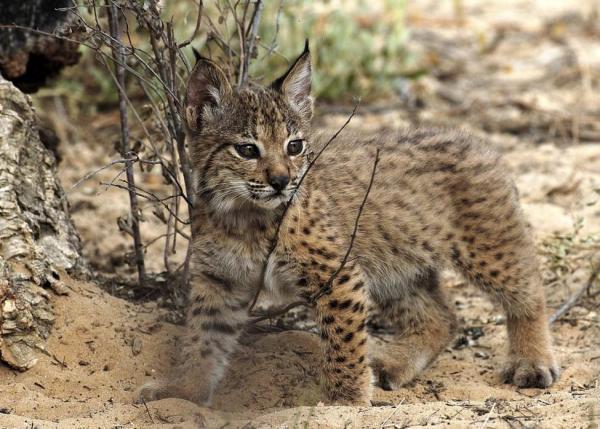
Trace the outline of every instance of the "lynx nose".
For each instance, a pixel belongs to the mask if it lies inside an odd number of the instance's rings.
[[[273,176],[269,177],[268,181],[271,186],[277,191],[282,191],[280,190],[286,189],[285,188],[289,182],[289,176],[285,175],[279,175],[277,176]]]

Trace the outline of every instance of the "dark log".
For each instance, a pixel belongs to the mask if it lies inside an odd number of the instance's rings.
[[[0,26],[5,26],[0,29],[0,72],[6,79],[10,80],[20,89],[25,92],[34,92],[50,78],[56,75],[65,66],[76,64],[79,59],[78,44],[64,39],[73,37],[81,31],[76,15],[68,11],[68,7],[73,7],[73,3],[69,0],[2,0],[0,4]],[[43,33],[48,33],[62,37],[54,37]],[[7,29],[6,26],[15,26]]]
[[[36,363],[39,351],[45,351],[45,340],[48,336],[53,323],[52,299],[53,293],[64,294],[69,290],[61,280],[66,274],[81,275],[87,272],[81,254],[79,238],[69,218],[66,197],[56,177],[56,161],[53,154],[41,143],[37,122],[29,97],[20,92],[13,84],[0,77],[0,359],[18,370],[28,369]]]

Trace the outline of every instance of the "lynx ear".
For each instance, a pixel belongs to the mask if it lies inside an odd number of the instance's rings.
[[[281,92],[286,98],[292,107],[298,111],[301,115],[307,119],[312,118],[313,108],[313,100],[311,96],[311,58],[308,40],[306,40],[305,47],[303,52],[285,74],[277,79],[272,84],[272,88]]]
[[[216,109],[218,109],[224,96],[232,91],[231,87],[224,73],[215,63],[210,60],[200,56],[195,53],[197,56],[197,61],[188,79],[185,101],[185,118],[187,125],[191,130],[196,131],[200,130],[202,126],[202,121]]]

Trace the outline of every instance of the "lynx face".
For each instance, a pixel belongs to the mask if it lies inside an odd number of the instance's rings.
[[[307,49],[287,72],[268,87],[248,86],[240,88],[232,88],[221,69],[214,63],[204,58],[199,59],[191,75],[187,91],[186,106],[186,121],[190,130],[193,164],[198,176],[196,182],[200,196],[215,209],[224,212],[254,205],[266,209],[274,209],[288,200],[296,188],[308,165],[310,153],[310,121],[312,114],[310,55]]]

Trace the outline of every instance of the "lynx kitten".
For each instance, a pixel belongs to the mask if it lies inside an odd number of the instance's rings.
[[[167,382],[145,384],[140,393],[147,400],[173,396],[186,398],[201,404],[208,404],[248,319],[247,310],[267,265],[264,283],[268,292],[293,298],[311,296],[335,273],[349,246],[358,210],[365,196],[377,150],[381,153],[376,176],[359,221],[356,238],[347,264],[336,277],[330,290],[316,301],[315,311],[324,350],[323,380],[328,399],[337,403],[367,403],[371,392],[372,372],[382,388],[395,389],[410,381],[438,355],[451,339],[457,322],[436,280],[438,271],[446,267],[455,269],[473,284],[488,292],[505,311],[509,342],[509,359],[502,376],[518,386],[549,387],[559,376],[559,367],[552,352],[545,300],[532,240],[522,213],[515,188],[499,156],[475,138],[460,132],[433,129],[418,129],[397,134],[364,136],[345,130],[315,163],[295,193],[310,160],[323,143],[313,136],[310,126],[312,113],[310,52],[308,46],[287,72],[268,87],[248,86],[232,89],[220,67],[200,57],[189,78],[185,111],[196,177],[197,204],[193,217],[193,275],[186,330],[178,352],[179,362]],[[396,333],[391,341],[381,345],[368,337],[367,326],[382,326]],[[288,198],[295,197],[282,222],[275,251],[267,255]]]

